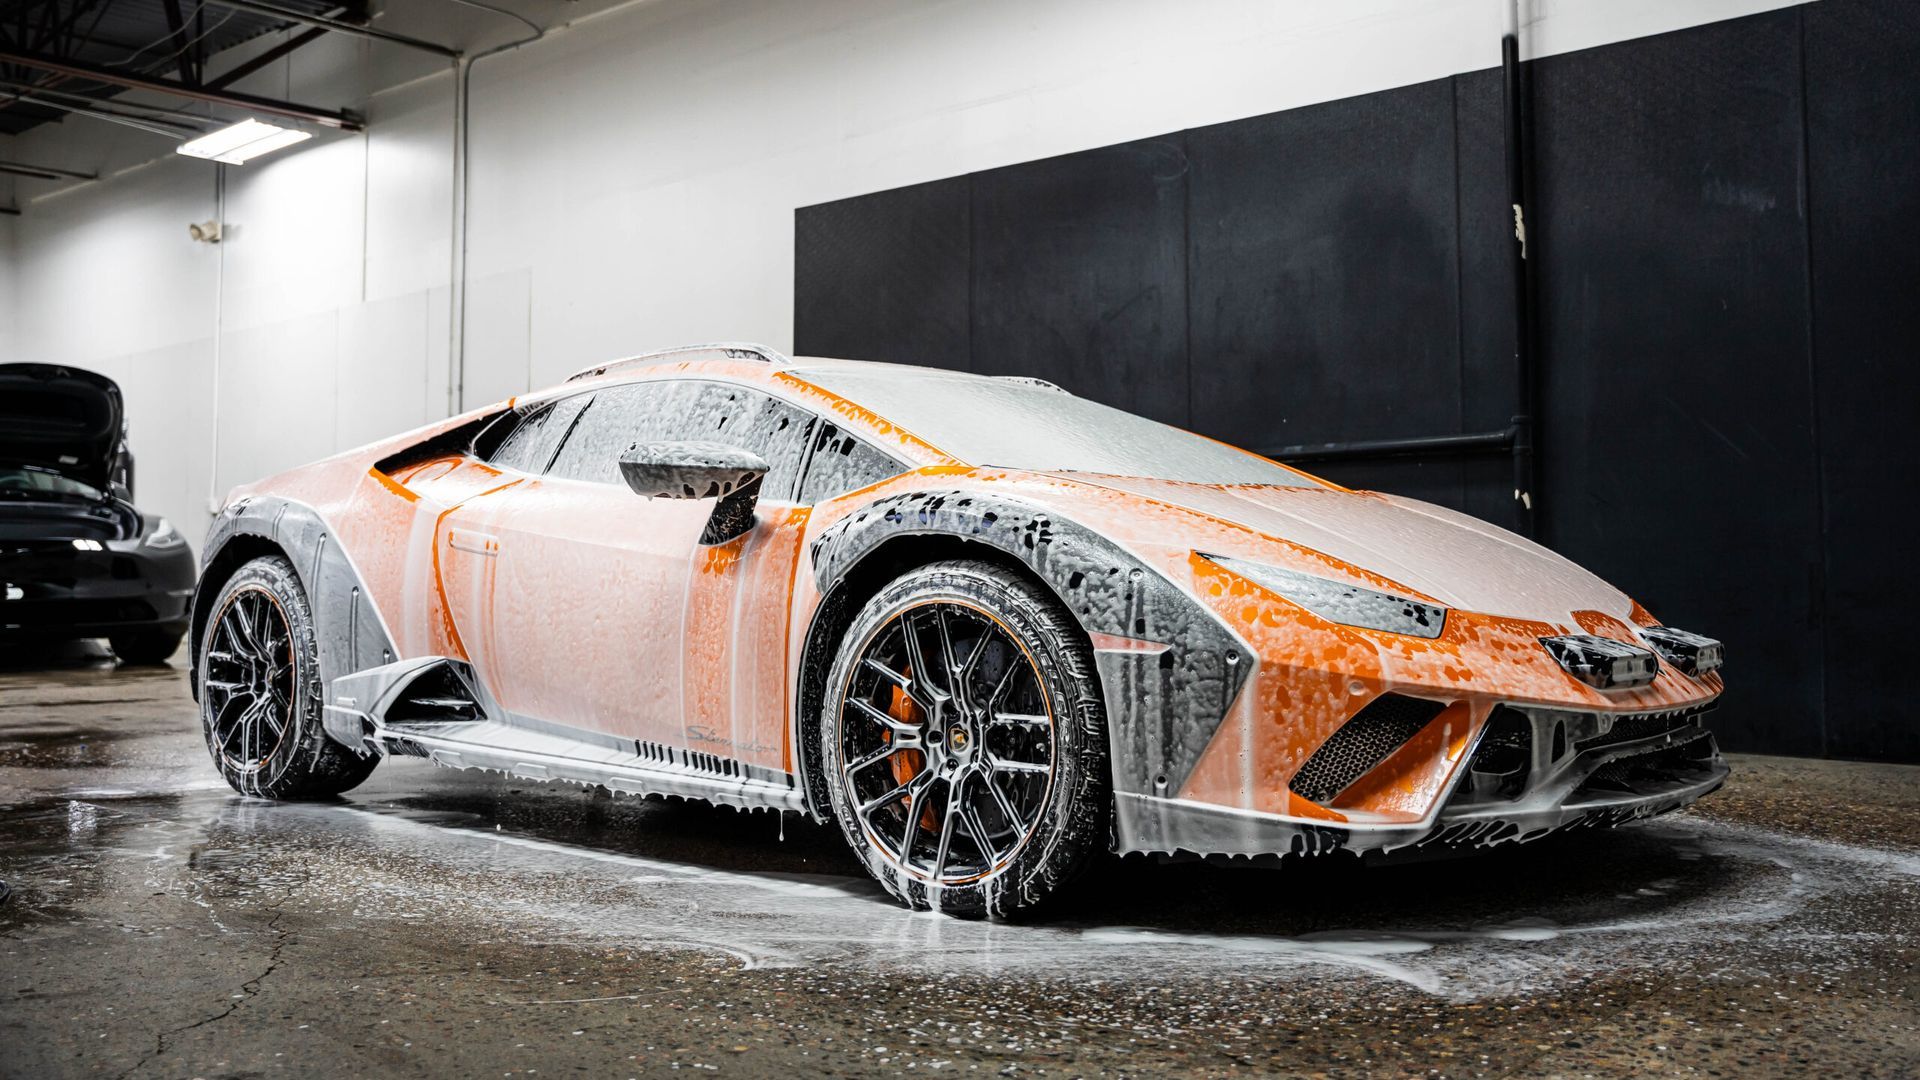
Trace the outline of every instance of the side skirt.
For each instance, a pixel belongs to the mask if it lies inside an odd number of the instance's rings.
[[[558,780],[603,786],[615,792],[700,799],[737,808],[805,812],[805,799],[793,776],[719,756],[558,725],[505,712],[486,692],[465,662],[445,657],[427,657],[380,666],[334,679],[329,691],[324,724],[338,738],[350,732],[362,752],[423,757],[451,768],[491,770],[531,780]]]

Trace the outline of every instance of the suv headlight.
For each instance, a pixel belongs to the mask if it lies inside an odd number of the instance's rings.
[[[1447,609],[1413,599],[1272,566],[1201,552],[1202,557],[1250,580],[1326,620],[1344,625],[1427,638],[1437,638],[1443,632]]]

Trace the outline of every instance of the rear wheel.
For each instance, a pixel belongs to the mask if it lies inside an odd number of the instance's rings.
[[[910,571],[869,601],[847,632],[828,684],[832,694],[821,718],[825,771],[833,810],[849,842],[878,881],[911,906],[971,917],[1012,914],[1044,903],[1083,868],[1105,840],[1110,799],[1103,709],[1089,645],[1057,599],[1016,573],[989,563],[953,560]]]
[[[366,778],[378,759],[359,756],[326,735],[321,724],[321,689],[317,672],[317,649],[312,614],[302,587],[291,565],[283,558],[267,555],[244,564],[223,587],[202,634],[198,668],[203,729],[213,761],[229,784],[240,793],[278,799],[325,798],[353,788]]]

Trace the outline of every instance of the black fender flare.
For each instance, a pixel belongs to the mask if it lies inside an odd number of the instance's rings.
[[[862,562],[890,540],[913,535],[943,536],[986,545],[1018,560],[1047,584],[1088,633],[1167,646],[1094,650],[1104,694],[1115,792],[1168,797],[1179,791],[1240,693],[1252,666],[1252,649],[1201,602],[1121,545],[1034,502],[973,492],[932,489],[884,497],[829,526],[810,546],[812,569],[823,597],[830,598]],[[807,724],[803,705],[795,710],[794,724]],[[806,640],[811,645],[815,627],[809,626]],[[830,606],[824,599],[814,618]]]
[[[324,695],[336,677],[392,662],[398,655],[387,626],[352,559],[317,510],[298,500],[269,495],[245,497],[224,507],[209,527],[202,563],[202,574],[192,601],[191,683],[197,695],[200,641],[210,609],[229,574],[209,575],[232,545],[249,539],[264,540],[290,561],[302,585],[315,620],[319,685]],[[338,730],[329,725],[328,735],[363,753],[361,732]]]

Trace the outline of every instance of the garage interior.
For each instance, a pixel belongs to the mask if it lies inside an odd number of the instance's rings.
[[[1419,497],[1529,536],[1728,647],[1727,688],[1712,725],[1735,770],[1726,788],[1680,815],[1462,860],[1379,867],[1308,861],[1263,869],[1130,857],[1101,863],[1081,901],[1040,921],[960,923],[896,909],[867,880],[830,825],[392,761],[340,801],[293,806],[235,796],[208,764],[184,649],[158,668],[119,663],[101,642],[5,641],[0,681],[0,1076],[341,1074],[996,1073],[1003,1075],[1544,1075],[1664,1073],[1911,1075],[1920,1059],[1920,728],[1905,670],[1918,467],[1904,437],[1920,420],[1920,7],[1907,0],[1300,0],[1294,3],[1055,0],[0,0],[0,359],[98,371],[123,390],[139,507],[170,520],[196,551],[231,488],[654,348],[704,340],[1048,380],[1078,394],[1273,456],[1348,486]],[[249,118],[309,136],[239,164],[189,157],[176,147]]]

